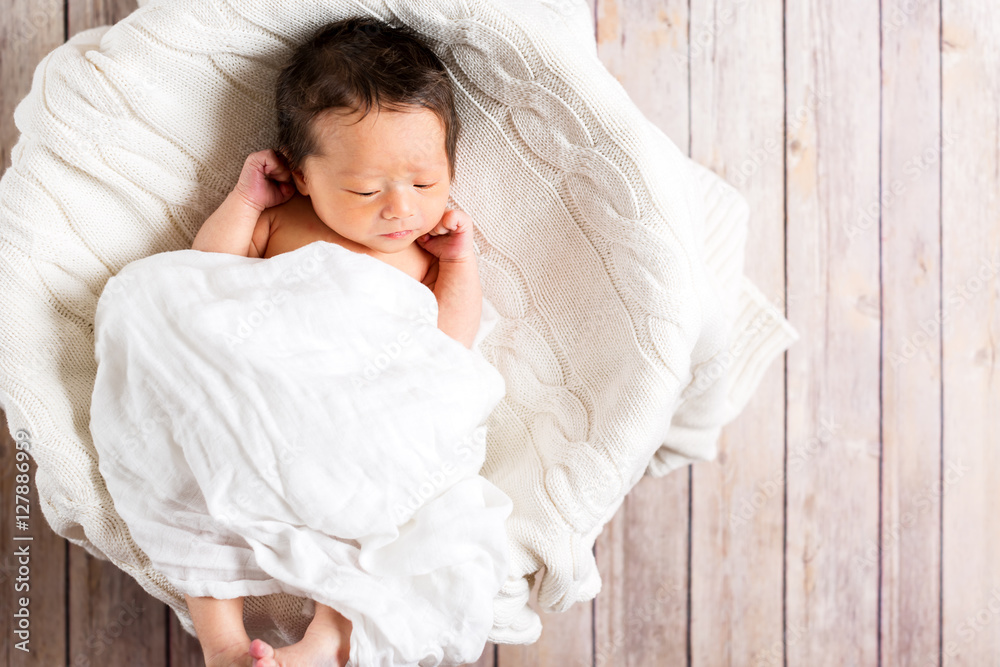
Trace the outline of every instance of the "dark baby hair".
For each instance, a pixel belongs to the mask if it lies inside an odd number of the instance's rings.
[[[396,111],[409,111],[416,106],[432,110],[443,122],[450,179],[454,178],[455,152],[460,125],[454,102],[452,85],[445,67],[417,33],[406,26],[394,27],[371,17],[354,17],[327,24],[296,49],[276,80],[276,104],[278,123],[278,145],[293,170],[299,170],[307,157],[319,153],[311,128],[314,118],[331,108],[345,113],[363,111],[365,116],[374,108]]]

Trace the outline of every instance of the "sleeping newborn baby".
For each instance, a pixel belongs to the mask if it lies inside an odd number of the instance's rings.
[[[321,239],[389,263],[432,289],[439,302],[439,328],[470,348],[482,315],[482,299],[469,217],[459,210],[447,210],[459,124],[448,77],[431,51],[382,30],[371,20],[338,23],[303,46],[283,73],[277,95],[280,153],[268,148],[248,156],[236,188],[213,215],[206,220],[193,242],[192,249],[270,258]],[[347,49],[339,34],[348,34],[374,51],[370,35],[395,40],[395,53],[379,54],[387,69],[370,79],[376,100],[351,99],[357,94],[334,63]],[[391,57],[406,59],[420,75],[406,81],[392,70]]]
[[[438,306],[437,328],[470,350],[474,345],[484,310],[472,236],[472,221],[464,212],[447,208],[459,126],[448,75],[436,56],[411,31],[390,27],[370,19],[348,19],[327,26],[299,48],[277,82],[278,150],[264,150],[248,155],[235,188],[198,231],[191,250],[270,260],[322,241],[387,263],[433,294]],[[225,599],[184,593],[208,666],[343,665],[349,660],[352,632],[360,629],[335,609],[316,600],[314,616],[303,639],[290,646],[277,648],[258,638],[251,640],[243,624],[243,596]],[[492,520],[490,544],[491,551],[503,540],[502,522]],[[509,499],[490,496],[486,509],[499,509],[509,515]],[[460,595],[441,579],[434,595]],[[419,556],[406,552],[395,557],[418,562]],[[110,454],[101,465],[114,465]],[[410,612],[414,624],[422,614]],[[464,610],[453,611],[461,620]]]
[[[280,152],[265,150],[249,155],[234,191],[199,230],[191,249],[269,258],[321,240],[379,259],[432,289],[439,305],[438,328],[470,348],[482,317],[482,297],[469,217],[459,210],[447,210],[459,126],[447,75],[431,52],[412,38],[369,21],[352,20],[329,26],[300,49],[280,77],[277,95]],[[258,638],[251,642],[242,627],[242,598],[227,600],[186,597],[209,665],[228,665],[249,654],[256,666],[330,664],[321,660],[335,655],[346,663],[351,625],[340,613],[320,603],[305,637],[295,645],[276,650]],[[356,61],[369,56],[385,69],[370,73],[371,88],[357,91],[340,61],[349,51]],[[358,93],[375,94],[376,99],[358,99]]]

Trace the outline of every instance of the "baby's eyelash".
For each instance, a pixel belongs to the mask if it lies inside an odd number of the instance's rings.
[[[369,197],[377,193],[378,191],[366,193],[354,193],[364,197]],[[431,187],[436,184],[427,184],[425,185],[415,185],[415,187],[423,188],[427,188]]]

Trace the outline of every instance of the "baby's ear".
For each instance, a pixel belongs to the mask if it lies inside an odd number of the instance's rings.
[[[291,168],[291,160],[289,160],[289,151],[286,146],[280,146],[274,150],[284,158],[286,164],[289,168],[298,192],[304,196],[308,196],[308,188],[302,167],[303,165],[301,162],[298,169]]]
[[[308,196],[307,186],[302,173],[301,170],[292,170],[291,173],[298,192],[304,196]]]

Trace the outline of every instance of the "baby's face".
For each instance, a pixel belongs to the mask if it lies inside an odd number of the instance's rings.
[[[372,111],[357,123],[361,115],[358,111],[349,116],[327,113],[317,117],[313,126],[320,154],[306,158],[301,172],[293,173],[299,193],[309,196],[317,216],[337,234],[381,253],[399,252],[436,226],[445,211],[450,189],[450,182],[443,123],[432,111],[422,108],[413,112]],[[411,230],[397,239],[384,235],[404,230]]]

